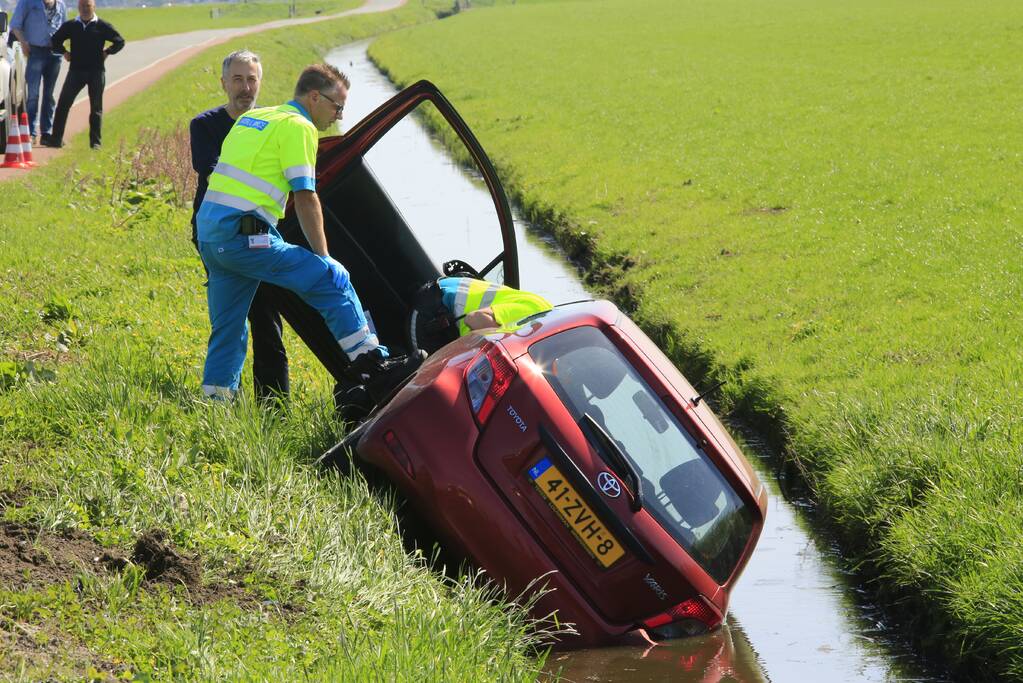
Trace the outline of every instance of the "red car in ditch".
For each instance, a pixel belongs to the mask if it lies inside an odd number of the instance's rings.
[[[721,625],[730,593],[756,545],[766,514],[767,492],[719,420],[675,366],[628,317],[607,300],[563,304],[506,328],[474,332],[440,348],[325,459],[350,449],[395,484],[448,546],[469,558],[515,596],[544,591],[532,608],[538,618],[556,612],[559,623],[573,623],[579,635],[565,638],[568,645],[603,644],[639,627],[664,637],[701,633]],[[408,351],[407,321],[420,287],[438,276],[468,269],[488,279],[518,287],[518,261],[510,208],[493,166],[457,112],[433,85],[421,80],[382,105],[344,136],[321,141],[317,181],[331,250],[347,267],[383,342]],[[438,263],[417,239],[421,220],[399,207],[367,160],[374,146],[407,116],[428,103],[431,126],[449,128],[438,136],[464,144],[463,160],[490,196],[494,252]],[[317,316],[285,291],[277,291],[282,312],[330,371],[342,380],[346,361]],[[302,243],[301,234],[291,214],[278,227],[287,239]],[[443,242],[453,249],[466,249],[465,235]],[[442,211],[444,221],[460,224]]]
[[[722,425],[676,368],[637,327],[610,302],[600,301],[564,305],[505,329],[474,333],[449,344],[430,356],[418,372],[345,442],[398,486],[446,542],[459,549],[515,595],[543,586],[548,589],[533,608],[537,617],[556,611],[560,622],[572,622],[579,633],[569,644],[600,644],[641,626],[664,637],[702,633],[721,624],[728,605],[728,594],[756,545],[766,511],[766,491]]]

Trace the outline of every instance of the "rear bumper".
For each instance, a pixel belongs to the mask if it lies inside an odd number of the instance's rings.
[[[614,624],[605,620],[557,567],[549,555],[475,461],[475,448],[480,435],[459,382],[422,382],[414,379],[363,429],[356,450],[360,458],[382,470],[405,495],[443,541],[472,560],[506,591],[508,597],[529,606],[532,617],[543,620],[556,612],[558,625],[573,624],[579,635],[562,636],[564,646],[577,647],[607,643],[634,629],[634,624]]]

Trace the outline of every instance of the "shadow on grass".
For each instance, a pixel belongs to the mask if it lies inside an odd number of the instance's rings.
[[[434,529],[424,521],[423,511],[394,485],[381,470],[359,459],[352,449],[357,431],[353,430],[340,442],[327,449],[317,460],[317,464],[325,470],[337,472],[344,476],[362,476],[366,481],[371,493],[383,503],[392,501],[398,522],[398,529],[405,552],[411,556],[421,557],[429,569],[451,582],[463,580],[475,571],[469,558],[444,541]]]

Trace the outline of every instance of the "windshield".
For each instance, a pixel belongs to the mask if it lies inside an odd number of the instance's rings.
[[[743,552],[753,528],[753,514],[705,454],[613,344],[596,327],[580,327],[555,335],[532,345],[528,352],[577,422],[588,415],[612,438],[638,474],[643,506],[717,582],[722,583],[730,576]],[[614,470],[613,460],[600,443],[591,443]],[[620,478],[628,474],[618,471]]]

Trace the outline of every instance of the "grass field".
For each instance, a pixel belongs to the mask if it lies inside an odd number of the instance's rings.
[[[587,266],[590,283],[628,308],[695,380],[727,379],[721,406],[778,445],[785,465],[801,472],[855,566],[929,654],[962,674],[998,680],[1023,679],[1023,424],[1021,420],[1023,253],[1021,225],[1023,154],[1023,26],[1016,1],[996,0],[979,6],[955,0],[847,3],[810,1],[603,0],[533,3],[483,10],[386,36],[370,51],[399,84],[430,77],[457,105],[530,215],[548,225]]]
[[[298,18],[335,14],[361,6],[365,0],[295,0],[295,13],[291,14],[292,3],[287,1],[255,0],[242,2],[166,5],[137,8],[101,8],[103,18],[113,24],[126,40],[138,40],[163,35],[207,29],[244,27],[293,17]],[[411,4],[443,14],[451,13],[455,0],[410,0]],[[475,0],[473,7],[485,7],[513,3],[515,0]],[[78,11],[69,6],[69,13],[73,18]]]
[[[331,414],[327,373],[289,336],[294,397],[287,409],[268,413],[252,405],[247,385],[240,400],[228,407],[200,401],[199,378],[208,330],[201,267],[188,239],[188,193],[180,189],[188,175],[187,122],[193,114],[222,102],[217,79],[221,57],[242,44],[225,44],[185,65],[152,89],[106,114],[103,151],[92,153],[80,134],[61,157],[21,179],[0,186],[0,637],[0,680],[358,680],[419,681],[534,680],[544,657],[523,610],[506,607],[478,577],[448,580],[428,570],[422,557],[407,554],[399,539],[395,504],[387,495],[371,490],[360,476],[320,472],[312,460],[343,433]],[[264,67],[263,103],[285,100],[300,68],[342,42],[434,18],[416,2],[402,10],[247,37],[245,44],[261,54]]]

